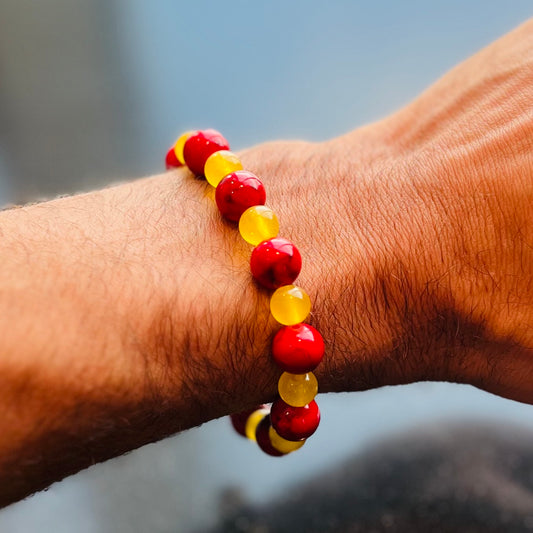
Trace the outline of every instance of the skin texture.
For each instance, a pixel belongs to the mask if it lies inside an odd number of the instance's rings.
[[[261,177],[267,190],[267,203],[279,214],[282,235],[297,244],[305,263],[297,283],[307,290],[314,304],[310,322],[324,334],[328,356],[316,372],[322,392],[356,390],[422,380],[446,380],[468,383],[516,400],[533,403],[533,232],[530,211],[533,190],[533,25],[530,21],[454,69],[410,105],[384,120],[324,143],[278,142],[257,146],[241,153],[244,166]],[[89,465],[198,424],[275,398],[278,371],[269,358],[269,344],[278,327],[268,312],[269,293],[256,287],[249,274],[250,247],[241,239],[234,225],[220,220],[209,185],[183,169],[87,194],[5,211],[0,214],[2,265],[0,272],[0,479],[0,504],[7,505]]]

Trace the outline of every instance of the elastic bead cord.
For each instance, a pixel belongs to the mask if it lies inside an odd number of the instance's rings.
[[[272,342],[272,358],[282,372],[278,384],[279,398],[269,407],[263,405],[230,416],[234,429],[241,435],[255,441],[264,452],[271,456],[282,456],[301,448],[308,437],[316,431],[320,421],[320,412],[314,399],[318,392],[318,383],[313,371],[322,360],[324,353],[324,342],[319,332],[305,321],[311,310],[311,300],[303,289],[293,284],[300,273],[302,261],[299,251],[291,242],[278,236],[280,228],[278,218],[272,209],[265,205],[266,195],[263,183],[256,175],[245,170],[237,155],[230,151],[228,142],[218,131],[210,129],[201,131],[189,131],[180,136],[174,145],[167,153],[165,161],[167,169],[186,165],[196,176],[204,176],[215,189],[215,200],[220,213],[226,219],[236,223],[243,240],[254,246],[250,263],[252,276],[260,286],[274,291],[270,299],[270,310],[273,318],[283,326],[275,335]]]

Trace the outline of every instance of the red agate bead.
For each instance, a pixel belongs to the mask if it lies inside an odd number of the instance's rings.
[[[256,411],[262,409],[266,407],[265,405],[261,405],[251,409],[237,413],[232,414],[230,417],[231,422],[235,431],[244,437],[247,437],[246,432],[246,424],[250,415]]]
[[[179,167],[182,166],[181,162],[178,160],[173,146],[168,151],[166,155],[165,160],[166,169],[169,170],[173,168]]]
[[[304,374],[315,369],[321,361],[323,357],[325,348],[323,339],[320,333],[313,327],[305,323],[301,323],[296,325],[282,327],[276,334],[273,339],[271,352],[275,362],[283,371],[295,374]]]
[[[320,412],[317,404],[314,400],[302,407],[294,407],[289,405],[280,398],[278,398],[271,407],[270,417],[272,426],[277,433],[286,440],[297,441],[305,439],[312,435],[316,430],[320,421]]]
[[[216,189],[215,198],[219,210],[224,217],[232,221],[237,222],[244,211],[253,206],[260,205],[264,205],[266,200],[266,191],[261,181],[252,172],[241,170],[228,174],[225,178],[221,180]]]
[[[229,150],[229,143],[217,130],[210,129],[193,133],[185,142],[183,150],[183,157],[188,168],[196,175],[203,175],[205,162],[212,153],[222,150]]]
[[[267,414],[261,421],[257,427],[256,432],[256,439],[257,443],[263,452],[269,455],[277,457],[285,455],[285,454],[276,449],[271,443],[269,431],[271,425],[270,418]]]
[[[300,273],[302,263],[301,256],[296,246],[286,239],[282,238],[274,238],[262,242],[254,249],[251,255],[251,272],[256,281],[265,287],[271,289],[275,289],[285,285],[289,285],[293,283]]]

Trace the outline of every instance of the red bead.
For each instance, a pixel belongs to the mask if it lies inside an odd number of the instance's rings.
[[[271,423],[270,418],[267,414],[261,421],[257,427],[256,432],[256,439],[257,443],[263,452],[269,455],[277,457],[286,455],[274,448],[270,440],[269,431]]]
[[[165,158],[166,169],[168,170],[182,166],[180,162],[177,158],[174,149],[174,147],[171,147],[168,151]]]
[[[199,131],[190,136],[184,144],[183,154],[186,165],[193,173],[199,176],[203,175],[205,162],[212,153],[222,150],[229,150],[229,145],[226,139],[218,132],[212,129]]]
[[[313,327],[304,323],[291,326],[284,326],[278,331],[274,337],[271,350],[274,361],[283,371],[295,374],[304,374],[315,369],[322,360],[324,353],[324,342],[320,333]]]
[[[316,430],[320,421],[320,414],[317,403],[314,400],[308,404],[302,407],[294,407],[289,405],[279,397],[272,406],[270,416],[272,426],[279,435],[287,440],[296,441],[305,439],[312,435]]]
[[[275,289],[284,285],[288,285],[292,284],[300,273],[302,261],[301,256],[297,248],[289,241],[283,238],[273,238],[259,244],[253,251],[251,257],[251,272],[256,281],[265,287],[271,289]]]
[[[232,221],[237,222],[244,211],[250,207],[257,205],[264,205],[266,200],[266,191],[261,181],[252,173],[248,171],[240,170],[227,175],[218,185],[216,189],[215,198],[219,210],[224,217]]]
[[[247,436],[245,430],[246,424],[249,417],[255,411],[266,407],[265,405],[261,405],[251,409],[237,413],[232,414],[230,417],[231,422],[236,432],[246,438]]]

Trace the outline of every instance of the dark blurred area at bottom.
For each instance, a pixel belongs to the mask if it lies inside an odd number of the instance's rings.
[[[231,532],[264,533],[271,532],[304,533],[349,532],[518,532],[533,531],[533,432],[511,425],[494,426],[471,423],[451,424],[441,423],[402,435],[360,453],[331,470],[283,491],[275,500],[259,505],[248,504],[236,490],[228,489],[221,497],[220,505],[221,521],[211,533]],[[284,468],[281,460],[276,468]]]

